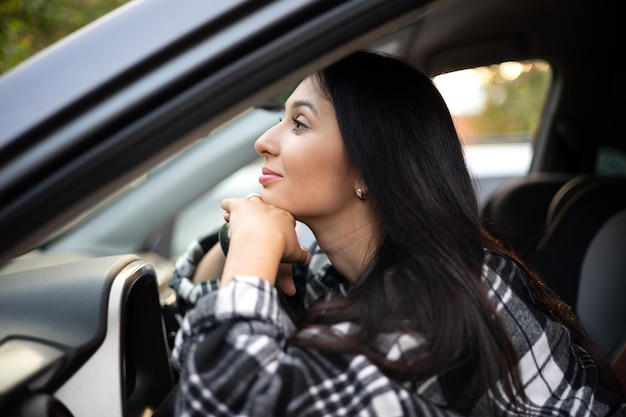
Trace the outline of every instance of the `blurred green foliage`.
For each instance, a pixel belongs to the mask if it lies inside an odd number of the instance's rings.
[[[4,72],[39,51],[72,32],[112,10],[127,2],[129,0],[0,0],[0,73]]]
[[[511,142],[515,143],[532,141],[539,125],[541,116],[552,80],[552,70],[548,63],[540,60],[535,60],[522,63],[505,63],[475,68],[468,70],[481,74],[481,90],[484,100],[481,106],[477,107],[472,112],[453,115],[455,124],[463,142],[467,144],[479,144]],[[522,70],[517,74],[504,77],[502,71],[506,72],[507,64],[514,64]],[[468,92],[470,99],[479,92]]]
[[[531,69],[523,73],[514,80],[510,81],[495,78],[490,87],[484,110],[480,116],[476,118],[476,129],[483,134],[496,133],[498,143],[503,141],[502,132],[534,134],[539,124],[541,114],[552,78],[552,73],[548,64],[533,64]],[[517,141],[517,138],[513,137],[513,141]]]

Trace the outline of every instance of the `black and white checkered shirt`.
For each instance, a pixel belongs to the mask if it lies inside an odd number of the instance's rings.
[[[294,327],[280,304],[277,290],[266,281],[254,277],[235,276],[224,289],[217,290],[217,284],[183,285],[185,294],[194,294],[195,307],[186,314],[172,354],[173,365],[181,372],[176,409],[177,416],[390,416],[451,416],[458,415],[448,409],[441,378],[434,377],[420,383],[400,384],[391,380],[362,355],[337,354],[285,344]],[[518,355],[522,382],[525,388],[527,411],[531,416],[585,416],[626,415],[625,406],[598,385],[595,366],[585,351],[571,342],[568,331],[524,303],[514,292],[503,277],[514,283],[524,279],[514,264],[502,258],[487,255],[483,269],[483,279],[490,298],[495,302]],[[306,302],[340,295],[349,289],[348,283],[328,277],[331,264],[324,255],[316,252],[309,267]],[[378,348],[391,360],[409,353],[422,342],[418,335],[390,333],[380,335]],[[192,276],[202,251],[191,248],[178,260],[173,285],[180,295],[180,284]],[[502,416],[518,415],[511,405],[486,392],[472,410],[471,415],[486,415],[491,403]],[[354,331],[352,323],[339,323],[332,330],[343,333]]]

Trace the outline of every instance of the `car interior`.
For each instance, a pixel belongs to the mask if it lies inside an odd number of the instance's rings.
[[[508,2],[486,0],[380,1],[365,2],[373,13],[357,15],[357,2],[351,0],[295,6],[292,13],[244,1],[228,6],[240,14],[205,10],[206,21],[198,19],[196,28],[167,39],[151,38],[168,46],[141,61],[120,60],[117,78],[104,79],[106,65],[101,63],[102,79],[85,84],[82,98],[47,115],[37,109],[63,99],[62,94],[31,105],[34,126],[11,124],[8,108],[25,106],[15,95],[26,88],[17,81],[34,79],[47,70],[54,77],[87,77],[53,72],[54,60],[97,41],[112,47],[105,35],[131,29],[135,23],[176,6],[136,0],[128,3],[107,17],[0,78],[0,137],[0,226],[0,368],[0,414],[4,416],[164,416],[172,412],[169,394],[178,380],[167,359],[181,318],[175,313],[175,296],[167,285],[179,248],[173,241],[180,214],[234,172],[255,162],[256,155],[250,145],[278,116],[266,103],[306,74],[362,46],[396,55],[433,77],[466,69],[488,68],[509,62],[546,62],[551,71],[544,98],[530,97],[537,110],[536,121],[522,139],[531,156],[523,172],[476,179],[484,227],[521,257],[573,309],[612,362],[626,391],[626,243],[626,139],[622,126],[626,110],[624,64],[619,55],[624,41],[617,1],[568,0]],[[237,88],[211,90],[206,86],[227,82],[226,69],[238,77],[246,66],[270,57],[263,48],[271,44],[279,51],[290,38],[279,39],[283,44],[261,37],[232,45],[231,33],[217,30],[249,28],[254,17],[283,30],[286,17],[295,19],[295,26],[306,29],[327,25],[334,35],[299,55],[281,57],[284,69],[256,68],[258,86],[239,81]],[[170,74],[182,67],[177,59],[200,60],[212,51],[200,41],[217,39],[233,48],[204,63],[203,72],[180,69],[180,79],[159,90],[156,74]],[[181,183],[159,184],[155,179],[170,166],[188,171]],[[219,67],[241,51],[245,42],[252,44],[240,67]],[[57,165],[37,166],[37,158],[55,154]],[[116,117],[97,119],[115,106],[123,108]],[[492,134],[489,145],[512,138]],[[121,189],[141,190],[127,200]],[[154,137],[145,148],[132,141]],[[202,155],[213,155],[215,162],[202,164]],[[219,197],[202,200],[214,207]],[[68,71],[80,70],[80,59]],[[101,211],[116,204],[119,211]],[[126,221],[119,212],[133,213]],[[202,106],[204,114],[190,112]],[[75,112],[77,125],[69,125]]]

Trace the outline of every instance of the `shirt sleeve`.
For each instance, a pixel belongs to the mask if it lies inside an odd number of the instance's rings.
[[[287,345],[291,328],[285,325],[286,317],[279,306],[276,289],[266,281],[253,277],[236,276],[227,286],[199,300],[195,308],[189,311],[177,336],[172,358],[174,365],[181,373],[175,415],[184,416],[323,416],[346,415],[381,416],[404,416],[408,415],[451,416],[456,414],[441,409],[389,380],[371,363],[361,355],[344,355]]]
[[[196,283],[193,282],[193,277],[200,262],[204,256],[216,242],[215,235],[209,235],[202,238],[192,241],[187,247],[183,254],[175,260],[172,277],[169,282],[169,286],[175,291],[176,295],[178,309],[184,314],[189,308],[193,307],[202,296],[217,290],[221,281],[217,278],[213,280],[207,280]]]
[[[620,399],[606,390],[599,384],[596,366],[587,352],[573,341],[567,328],[549,318],[536,307],[519,296],[519,291],[528,291],[525,275],[516,263],[502,257],[488,255],[483,270],[483,281],[487,284],[489,297],[493,301],[513,344],[519,359],[519,369],[526,397],[525,401],[532,415],[570,415],[587,416],[624,415],[625,409]],[[484,398],[474,412],[476,416],[487,410],[488,398]]]

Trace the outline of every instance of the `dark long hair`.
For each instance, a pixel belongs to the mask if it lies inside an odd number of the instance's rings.
[[[359,323],[361,331],[356,335],[305,342],[321,349],[364,353],[395,381],[415,381],[462,368],[465,378],[457,395],[449,399],[451,408],[466,412],[489,388],[500,382],[509,401],[516,401],[522,389],[517,366],[517,357],[505,329],[487,298],[481,275],[485,247],[508,256],[483,230],[472,180],[468,171],[460,142],[447,106],[429,78],[410,66],[391,57],[360,51],[322,70],[314,78],[320,93],[332,101],[348,156],[367,188],[367,204],[372,204],[380,222],[379,248],[346,297],[314,306],[306,312],[303,325],[327,326],[342,321]],[[388,361],[367,350],[367,343],[381,333],[393,331],[420,332],[426,341],[423,351],[408,363]]]

